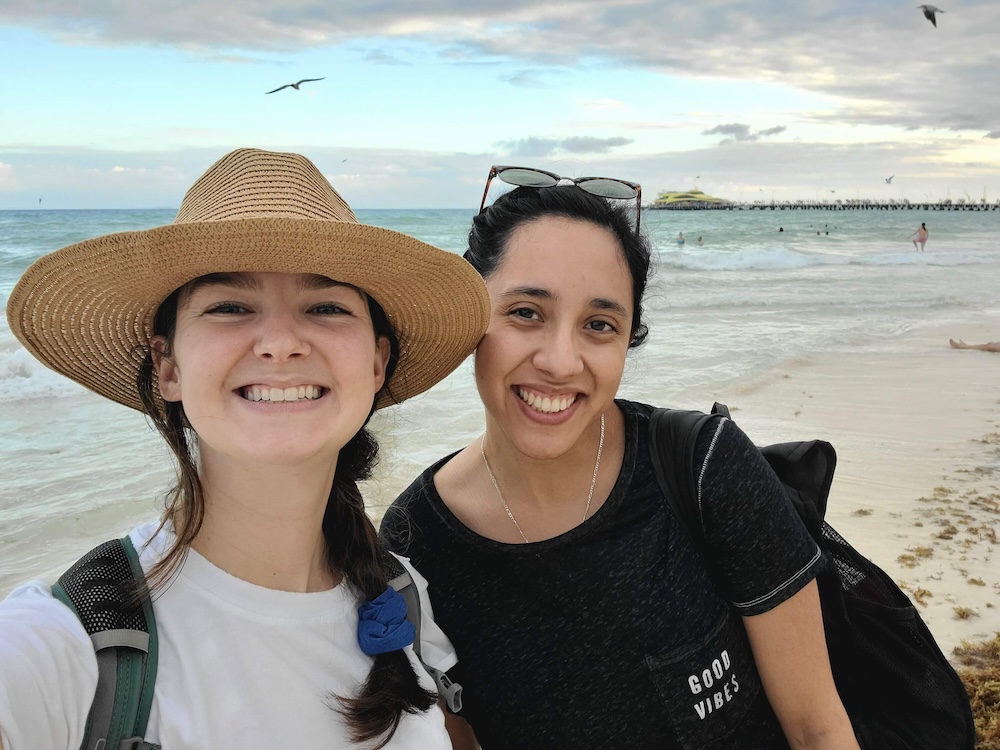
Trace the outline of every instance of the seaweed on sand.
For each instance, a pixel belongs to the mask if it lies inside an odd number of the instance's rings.
[[[971,701],[977,735],[977,750],[1000,750],[1000,631],[991,640],[975,643],[963,641],[961,645],[955,648],[953,653],[958,663],[958,672],[965,685]]]

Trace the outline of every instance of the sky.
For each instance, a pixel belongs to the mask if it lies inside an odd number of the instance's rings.
[[[0,15],[0,209],[178,208],[187,188],[223,153],[245,146],[302,153],[312,159],[353,208],[477,208],[491,164],[530,165],[568,176],[612,176],[641,183],[646,201],[663,191],[698,189],[731,200],[1000,200],[1000,4],[992,0],[948,0],[934,27],[915,3],[902,0],[703,0],[683,3],[648,0],[462,0],[141,0],[2,0]],[[305,78],[324,79],[268,94],[272,89]]]

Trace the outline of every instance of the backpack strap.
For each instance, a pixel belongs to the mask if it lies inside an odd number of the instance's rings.
[[[384,550],[383,561],[390,586],[403,596],[407,609],[407,618],[415,629],[414,652],[426,670],[435,681],[439,693],[444,699],[450,711],[457,714],[462,710],[462,686],[452,681],[446,673],[429,665],[422,659],[420,634],[421,630],[421,607],[418,589],[410,574],[394,555]]]
[[[698,435],[709,417],[717,414],[731,419],[728,407],[716,401],[709,416],[700,412],[656,408],[650,416],[650,451],[658,482],[672,509],[699,550],[703,552],[705,543],[694,473],[694,453]],[[836,451],[830,443],[820,440],[810,440],[769,445],[758,448],[781,482],[786,495],[814,538],[818,540],[822,537],[827,502],[837,462]]]
[[[130,538],[126,537],[101,544],[87,554],[62,575],[52,589],[53,596],[65,604],[77,615],[94,644],[98,666],[98,685],[88,718],[82,750],[158,750],[159,746],[143,740],[151,708],[156,671],[158,645],[153,609],[138,556]]]
[[[649,419],[649,441],[651,458],[658,483],[670,507],[696,548],[701,552],[705,550],[706,543],[699,505],[697,487],[694,475],[694,456],[697,438],[706,422],[717,412],[728,417],[728,409],[724,406],[716,404],[722,411],[706,414],[702,412],[659,408],[654,409]]]

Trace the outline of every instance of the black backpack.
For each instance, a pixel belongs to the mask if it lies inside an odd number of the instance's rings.
[[[824,520],[837,455],[830,443],[815,440],[766,446],[759,449],[781,481],[786,494],[828,561],[817,578],[827,644],[836,686],[863,750],[973,750],[976,742],[971,706],[965,687],[907,596],[882,569],[860,554]],[[650,418],[650,451],[657,479],[671,507],[700,552],[705,553],[704,532],[699,522],[694,465],[695,440],[710,415],[695,411],[655,409]],[[729,417],[728,408],[716,403],[711,413]],[[706,557],[706,565],[712,574],[711,560]]]

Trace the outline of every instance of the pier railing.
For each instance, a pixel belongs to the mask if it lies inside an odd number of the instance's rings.
[[[964,199],[935,201],[847,199],[832,201],[807,201],[803,200],[787,201],[776,201],[758,200],[747,202],[738,201],[714,203],[688,202],[677,202],[667,205],[650,204],[648,208],[655,210],[822,210],[830,211],[869,210],[972,211],[1000,211],[1000,200],[989,202],[984,200],[974,201]]]

